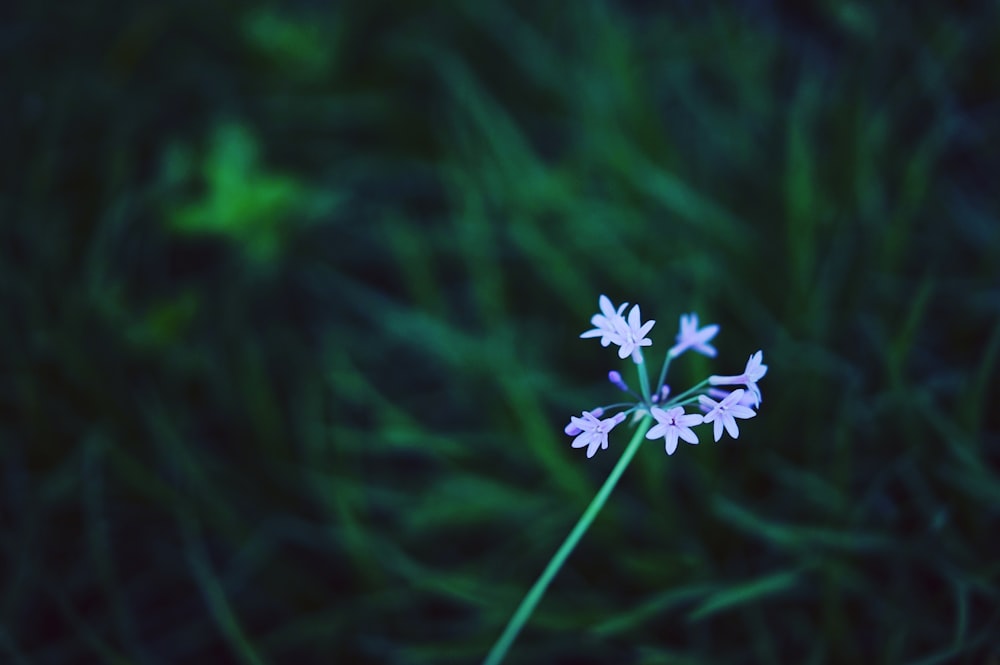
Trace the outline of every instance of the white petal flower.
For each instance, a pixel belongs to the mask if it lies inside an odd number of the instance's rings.
[[[699,395],[699,401],[702,406],[709,408],[704,417],[704,423],[714,422],[714,440],[718,441],[721,437],[723,429],[733,438],[738,438],[739,430],[735,418],[748,419],[754,417],[757,413],[752,408],[738,404],[746,392],[741,388],[735,390],[727,396],[718,402],[705,395]]]
[[[683,407],[678,406],[668,410],[664,410],[654,406],[650,412],[657,422],[646,434],[646,439],[655,439],[664,436],[666,453],[671,456],[677,448],[678,437],[691,444],[698,444],[697,436],[690,427],[703,423],[703,416],[699,414],[685,414]]]
[[[580,432],[571,444],[573,448],[587,447],[587,457],[591,458],[599,448],[608,449],[608,433],[626,418],[625,413],[619,413],[612,417],[601,420],[589,412],[584,411],[580,417],[572,416],[570,425]],[[569,433],[569,425],[566,432]]]
[[[627,323],[623,320],[616,322],[619,334],[617,342],[620,346],[619,357],[623,359],[632,356],[634,361],[638,363],[642,362],[640,347],[649,346],[653,343],[646,336],[656,322],[653,320],[642,323],[639,306],[635,304],[630,311]]]
[[[761,393],[757,383],[767,372],[768,366],[762,364],[762,349],[749,356],[744,372],[740,375],[724,376],[714,375],[709,377],[710,385],[745,385],[750,394],[754,397],[754,403],[758,407],[761,401]]]
[[[602,294],[599,298],[599,305],[601,313],[594,315],[591,319],[591,324],[595,327],[581,334],[580,338],[600,337],[601,345],[607,347],[610,343],[621,344],[620,334],[623,327],[628,327],[622,314],[629,303],[622,303],[616,310],[608,296]]]
[[[719,326],[714,324],[698,329],[698,317],[696,313],[680,316],[680,330],[676,338],[676,344],[668,351],[669,357],[676,357],[686,350],[691,349],[710,357],[715,357],[717,353],[716,349],[708,343],[719,331]]]

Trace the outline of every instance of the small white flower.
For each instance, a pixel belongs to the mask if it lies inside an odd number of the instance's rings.
[[[599,448],[608,449],[608,433],[626,418],[625,413],[619,413],[612,417],[601,420],[589,412],[584,411],[580,417],[571,417],[571,425],[580,432],[571,444],[573,448],[587,447],[587,457],[591,458]]]
[[[636,363],[642,363],[642,358],[640,348],[652,345],[652,341],[646,337],[655,323],[655,319],[642,323],[639,306],[635,304],[630,311],[627,323],[623,320],[616,321],[620,337],[614,342],[620,345],[619,357],[625,360],[630,354]]]
[[[676,344],[668,352],[669,357],[676,357],[689,348],[710,357],[715,357],[717,353],[716,349],[708,343],[719,331],[719,326],[714,324],[698,329],[698,315],[694,313],[680,316],[680,329],[676,339]]]
[[[573,420],[577,417],[573,416],[569,424],[566,425],[564,429],[565,434],[572,436],[580,434],[582,430],[574,425]],[[604,411],[603,407],[597,407],[588,411],[583,413],[588,413],[594,417],[599,418],[603,415]]]
[[[756,412],[749,407],[738,404],[744,395],[744,389],[740,388],[735,390],[719,402],[706,395],[699,395],[699,401],[702,406],[709,408],[704,417],[704,423],[714,422],[714,440],[719,441],[724,427],[733,439],[738,438],[739,430],[734,418],[747,419],[755,416]]]
[[[599,305],[601,313],[594,315],[591,319],[591,324],[595,327],[581,334],[580,338],[600,337],[601,344],[605,347],[612,343],[621,344],[620,336],[622,327],[628,327],[622,314],[629,303],[622,303],[616,310],[608,297],[602,294],[599,298]]]
[[[662,436],[665,440],[665,450],[668,455],[672,455],[677,447],[678,438],[692,444],[698,444],[697,436],[690,427],[703,423],[703,416],[699,414],[685,414],[683,407],[677,406],[666,411],[654,406],[650,412],[657,422],[646,434],[646,439],[655,439]]]
[[[745,385],[747,389],[754,398],[755,405],[759,406],[761,399],[761,393],[757,383],[767,372],[768,366],[762,364],[762,349],[757,351],[749,357],[744,371],[741,375],[725,376],[714,375],[709,377],[710,385]]]

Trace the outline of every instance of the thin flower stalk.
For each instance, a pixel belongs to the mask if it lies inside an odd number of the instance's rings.
[[[673,455],[681,441],[696,445],[699,440],[694,428],[711,423],[716,443],[724,430],[733,438],[740,436],[736,420],[755,417],[761,401],[758,382],[767,371],[761,350],[751,356],[743,373],[738,375],[712,375],[690,388],[672,396],[666,380],[671,361],[689,350],[711,357],[716,357],[716,348],[709,343],[720,330],[716,323],[701,327],[696,313],[682,315],[674,346],[667,351],[656,384],[651,384],[643,350],[654,345],[649,336],[656,321],[642,321],[639,305],[633,305],[626,318],[627,302],[617,306],[605,295],[601,295],[598,302],[600,311],[591,318],[593,328],[581,334],[580,338],[598,338],[604,348],[615,344],[620,360],[630,359],[636,366],[641,394],[636,394],[625,382],[620,372],[613,370],[608,373],[609,382],[636,400],[593,408],[571,418],[563,431],[572,438],[571,447],[585,449],[588,458],[612,447],[610,434],[630,416],[635,432],[606,480],[567,537],[521,602],[484,661],[484,665],[495,665],[501,661],[552,581],[595,518],[644,440],[662,439],[666,454]],[[695,403],[701,412],[688,413],[685,407]],[[741,386],[730,391],[716,386]]]
[[[556,575],[598,514],[642,443],[651,423],[651,419],[647,416],[639,425],[622,455],[593,499],[534,584],[529,590],[517,608],[500,636],[484,660],[482,665],[496,665],[500,663]]]

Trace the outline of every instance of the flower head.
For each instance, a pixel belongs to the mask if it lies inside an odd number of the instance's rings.
[[[648,336],[656,321],[642,321],[640,306],[623,303],[617,307],[606,295],[599,295],[599,312],[591,318],[592,329],[580,334],[581,338],[598,338],[603,346],[617,345],[620,359],[631,357],[636,364],[641,393],[631,389],[619,371],[608,371],[608,380],[615,387],[631,396],[632,400],[608,406],[619,413],[605,418],[603,409],[596,408],[573,417],[563,430],[572,438],[572,447],[586,449],[588,459],[609,446],[609,433],[631,413],[633,424],[656,420],[644,435],[648,439],[663,439],[667,455],[673,455],[680,439],[695,445],[700,441],[692,428],[712,422],[715,441],[719,441],[724,431],[734,438],[740,436],[737,420],[755,417],[762,397],[757,382],[768,372],[760,350],[750,356],[743,373],[731,376],[715,375],[671,399],[671,390],[665,382],[671,360],[689,349],[710,357],[718,355],[711,343],[721,327],[715,324],[700,327],[697,313],[682,314],[675,345],[668,350],[656,383],[651,384],[642,349],[653,345]],[[686,405],[694,401],[699,404],[690,413],[685,412]]]
[[[717,353],[716,349],[708,343],[719,331],[719,326],[714,324],[698,329],[698,317],[696,313],[680,316],[680,329],[676,339],[676,344],[668,351],[669,357],[676,357],[688,349],[692,349],[709,357],[715,357]]]
[[[690,427],[703,423],[703,416],[699,414],[685,414],[683,407],[678,406],[668,410],[664,410],[654,406],[650,412],[657,422],[646,434],[646,439],[655,439],[662,436],[665,440],[665,450],[668,455],[672,455],[677,447],[678,437],[692,444],[698,444],[698,439]]]
[[[709,408],[703,419],[704,423],[714,422],[714,440],[718,442],[724,428],[734,439],[738,438],[739,430],[735,418],[746,419],[754,417],[757,413],[749,407],[738,404],[746,392],[741,388],[735,390],[718,402],[706,395],[699,395],[699,401],[702,406]]]
[[[619,357],[623,359],[631,355],[636,363],[642,363],[640,347],[649,346],[653,343],[646,336],[655,323],[655,319],[642,324],[639,306],[634,304],[629,313],[627,323],[623,320],[616,322],[620,337],[614,342],[620,345]]]
[[[599,448],[604,449],[608,448],[608,433],[626,418],[625,413],[619,413],[612,417],[601,420],[590,412],[584,411],[580,417],[572,416],[570,425],[566,429],[569,435],[571,426],[579,431],[572,443],[573,448],[587,447],[587,457],[591,458]]]
[[[628,305],[627,301],[621,304],[616,310],[608,297],[602,294],[599,299],[600,314],[595,314],[591,319],[591,324],[595,327],[581,334],[580,338],[600,337],[601,344],[605,347],[612,343],[620,344],[620,335],[623,327],[628,327],[622,314]]]
[[[566,435],[575,436],[580,434],[582,430],[574,425],[573,420],[576,417],[571,417],[570,423],[565,426],[564,431]],[[599,419],[603,414],[605,410],[601,407],[597,407],[587,412],[585,410],[584,414],[589,414]]]
[[[749,357],[744,371],[741,375],[725,376],[714,375],[709,377],[710,385],[745,385],[750,394],[754,397],[754,404],[759,406],[761,399],[761,393],[757,383],[767,372],[768,366],[762,364],[762,350],[757,351]]]

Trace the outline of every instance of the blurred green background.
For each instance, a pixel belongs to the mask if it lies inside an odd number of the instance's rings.
[[[659,441],[644,447],[510,653],[510,663],[997,663],[1000,652],[1000,431],[995,398],[1000,344],[1000,8],[996,2],[477,2],[214,3],[25,3],[0,11],[2,179],[0,183],[0,525],[0,663],[42,665],[73,663],[476,663],[625,448],[628,431],[616,430],[609,450],[588,461],[561,431],[571,414],[618,398],[605,375],[628,367],[593,340],[580,340],[601,293],[639,304],[654,326],[652,363],[673,343],[679,314],[693,310],[721,327],[718,359],[684,356],[670,371],[676,389],[714,373],[736,373],[759,347],[770,367],[760,413],[735,440],[684,447],[668,459]]]

